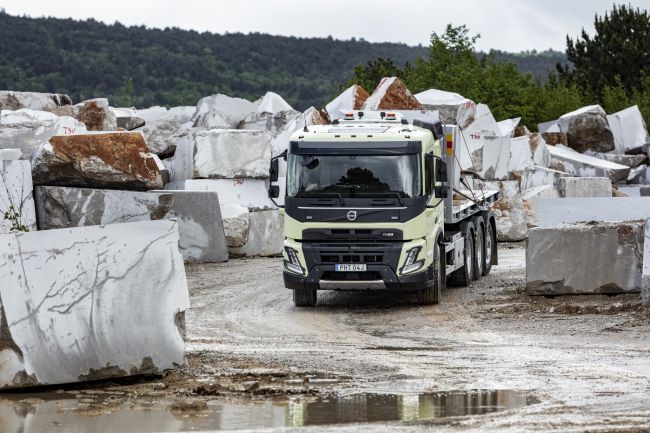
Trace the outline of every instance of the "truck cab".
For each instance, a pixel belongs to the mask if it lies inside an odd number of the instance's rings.
[[[475,212],[467,212],[470,221],[457,221],[446,228],[445,208],[454,206],[452,183],[454,174],[446,169],[451,161],[443,152],[447,152],[445,131],[442,124],[403,120],[399,114],[382,112],[372,120],[369,113],[358,112],[330,125],[307,126],[292,136],[286,153],[272,160],[270,198],[277,198],[280,188],[272,183],[278,179],[278,159],[286,159],[286,194],[284,198],[285,227],[284,260],[284,285],[292,290],[295,306],[314,306],[318,290],[386,290],[395,292],[414,291],[420,304],[437,304],[449,274],[460,274],[465,266],[470,268],[464,283],[484,272],[486,257],[496,258],[496,247],[490,241],[490,249],[486,255],[486,230],[490,231],[489,239],[494,239],[493,221],[485,203],[479,203]],[[478,228],[461,227],[463,222],[470,222],[478,214],[475,224],[482,227],[481,240],[476,239]],[[452,281],[464,280],[457,275]],[[472,236],[468,244],[464,236]]]

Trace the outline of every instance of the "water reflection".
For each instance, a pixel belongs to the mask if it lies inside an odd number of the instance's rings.
[[[361,394],[305,400],[274,402],[269,401],[246,404],[233,404],[209,403],[206,411],[181,414],[159,407],[146,408],[126,405],[107,407],[100,403],[92,411],[76,400],[47,400],[40,402],[21,401],[0,405],[0,431],[8,433],[55,432],[77,433],[86,432],[173,432],[191,430],[228,430],[370,422],[429,419],[454,416],[475,415],[515,408],[535,403],[537,399],[524,393],[506,390],[436,393],[417,395]]]

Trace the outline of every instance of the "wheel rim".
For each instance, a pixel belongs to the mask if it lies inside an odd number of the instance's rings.
[[[486,234],[486,262],[487,266],[491,266],[492,252],[492,232],[489,227]]]

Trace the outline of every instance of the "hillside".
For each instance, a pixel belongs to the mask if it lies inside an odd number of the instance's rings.
[[[177,28],[155,29],[143,27],[127,27],[117,23],[109,25],[92,20],[78,21],[68,19],[19,17],[0,12],[0,89],[67,93],[76,101],[96,97],[108,97],[113,105],[146,107],[152,105],[194,105],[200,97],[219,92],[255,100],[267,91],[274,91],[282,95],[296,108],[303,109],[311,105],[322,105],[338,92],[339,84],[349,79],[353,66],[378,57],[389,57],[400,65],[427,54],[427,48],[391,43],[371,43],[361,40],[340,41],[329,38],[303,38],[275,36],[264,34],[216,34],[182,30]],[[557,59],[535,53],[516,55],[500,52],[498,59],[511,60],[537,75],[545,75],[546,69],[553,67]]]

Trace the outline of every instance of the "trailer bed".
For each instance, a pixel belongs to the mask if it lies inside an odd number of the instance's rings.
[[[499,199],[499,191],[494,191],[460,190],[454,194],[453,201],[453,205],[450,210],[450,215],[446,215],[446,224],[454,224],[460,222],[477,213],[489,209],[493,203]]]

